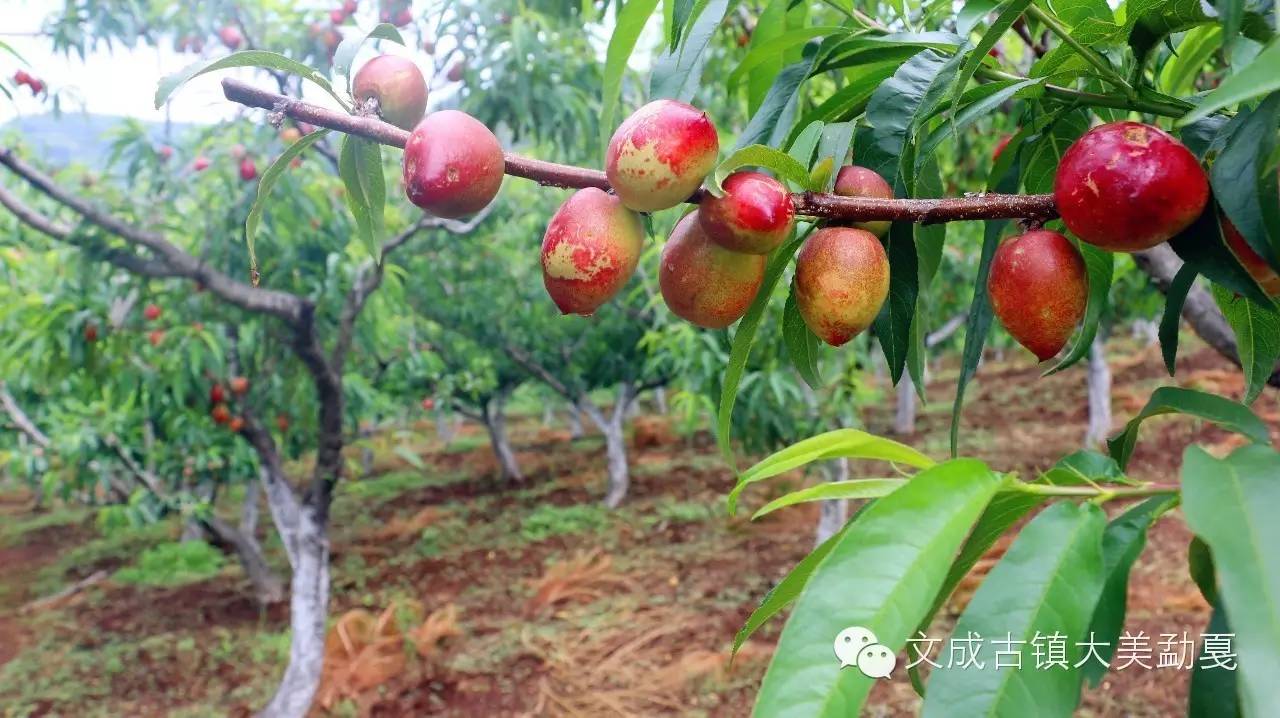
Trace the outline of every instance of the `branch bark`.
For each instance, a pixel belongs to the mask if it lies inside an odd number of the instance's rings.
[[[792,196],[797,215],[845,221],[900,220],[927,223],[967,220],[1023,218],[1041,222],[1056,218],[1057,212],[1051,195],[1016,195],[982,194],[953,198],[929,199],[881,199],[846,197],[830,194],[803,192]],[[262,89],[232,78],[226,78],[222,83],[226,99],[243,105],[275,111],[302,121],[370,139],[391,146],[403,148],[409,137],[408,132],[372,117],[356,116],[330,110]],[[532,180],[546,186],[569,188],[593,187],[608,190],[610,186],[603,172],[524,157],[506,152],[506,174]],[[707,195],[701,190],[689,198],[688,202],[697,203]]]
[[[29,437],[35,444],[44,449],[48,449],[51,443],[50,439],[35,425],[21,408],[8,390],[5,382],[0,379],[0,405],[9,416],[17,428]]]

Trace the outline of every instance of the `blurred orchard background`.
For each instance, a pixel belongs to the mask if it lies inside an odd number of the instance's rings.
[[[281,175],[256,237],[263,286],[310,299],[340,388],[343,482],[312,484],[321,402],[292,325],[227,301],[220,292],[152,270],[84,213],[67,212],[9,174],[0,186],[50,223],[43,233],[0,211],[0,714],[6,715],[248,715],[273,697],[290,656],[289,575],[303,560],[273,526],[264,494],[284,486],[302,502],[331,490],[327,519],[329,601],[316,715],[746,715],[782,624],[764,625],[728,665],[732,638],[770,587],[849,515],[846,502],[811,503],[750,520],[766,501],[803,486],[872,474],[847,461],[826,462],[744,495],[745,510],[729,518],[722,501],[736,479],[717,449],[712,426],[732,333],[700,330],[671,316],[656,293],[657,242],[647,242],[640,270],[621,296],[589,318],[561,316],[543,290],[536,253],[547,219],[568,193],[509,178],[492,206],[463,221],[426,218],[399,191],[398,153],[386,153],[389,236],[405,245],[388,263],[375,262],[347,208],[331,137]],[[492,127],[504,146],[541,159],[600,167],[602,69],[618,11],[613,2],[500,1],[144,2],[0,2],[0,72],[0,146],[141,232],[162,233],[213,270],[242,282],[250,265],[243,230],[263,170],[305,131],[225,100],[218,82],[227,75],[336,108],[327,94],[283,74],[243,68],[201,76],[155,110],[156,83],[191,62],[237,49],[269,49],[326,71],[341,38],[389,20],[407,43],[365,44],[354,65],[382,51],[412,57],[430,81],[430,109],[462,108]],[[1183,326],[1175,381],[1165,370],[1156,336],[1164,297],[1128,255],[1117,255],[1109,302],[1085,361],[1050,377],[997,326],[968,393],[960,451],[1030,476],[1077,449],[1095,447],[1141,408],[1154,387],[1171,383],[1240,398],[1246,389],[1239,368]],[[785,356],[778,310],[768,313],[739,389],[732,435],[747,457],[760,456],[818,432],[846,426],[896,438],[931,456],[944,457],[983,227],[955,223],[929,293],[925,398],[906,376],[895,388],[872,332],[818,358],[820,386],[809,386]],[[1203,630],[1210,609],[1186,573],[1187,528],[1171,520],[1154,528],[1130,582],[1127,627],[1153,634]],[[709,30],[698,100],[731,143],[771,85],[729,76],[779,3],[738,2]],[[1163,716],[1186,702],[1187,672],[1115,671],[1084,692],[1084,715]],[[983,190],[1000,139],[1018,130],[1018,100],[1011,99],[949,142],[937,159],[947,195]],[[1191,417],[1153,421],[1129,466],[1133,478],[1170,481],[1189,442],[1227,450],[1239,439]],[[665,49],[660,12],[643,28],[620,86],[625,111],[644,102],[648,71]],[[876,685],[868,715],[912,714],[919,702],[906,679]],[[998,542],[935,619],[942,636],[1003,548]],[[921,11],[955,25],[946,7],[867,3],[884,22],[917,23]],[[1037,49],[1011,33],[994,47],[1002,64],[1026,71]],[[1254,408],[1275,431],[1280,417],[1270,389]],[[831,18],[838,3],[812,3],[810,26]],[[651,235],[664,238],[675,216],[652,216]],[[788,293],[783,281],[770,301],[780,309]],[[12,82],[19,69],[40,87]]]

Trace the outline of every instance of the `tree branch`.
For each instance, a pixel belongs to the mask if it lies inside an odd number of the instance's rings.
[[[965,197],[934,199],[875,199],[806,192],[792,196],[797,215],[845,221],[902,220],[925,223],[965,220],[1026,218],[1044,222],[1058,215],[1051,195],[1014,195],[980,194]],[[265,90],[228,77],[222,83],[226,99],[248,106],[267,109],[316,125],[367,138],[388,145],[403,148],[409,136],[408,132],[372,117],[355,116],[330,110]],[[593,187],[610,190],[604,172],[533,159],[507,152],[505,174],[535,181],[542,185],[569,188]],[[707,195],[700,189],[688,201],[697,203]]]
[[[62,188],[50,177],[18,157],[12,149],[0,147],[0,162],[36,189],[60,204],[72,210],[89,222],[109,232],[130,244],[150,251],[156,256],[156,260],[172,272],[166,276],[191,279],[200,282],[212,292],[229,303],[247,310],[276,316],[291,324],[297,324],[306,311],[307,301],[291,294],[259,288],[231,279],[161,236],[126,223]],[[49,229],[57,231],[56,226],[39,227],[40,216],[18,214],[7,200],[5,205],[25,222],[42,231]]]
[[[0,405],[10,417],[19,430],[25,434],[41,448],[48,449],[52,441],[35,425],[21,408],[8,390],[5,382],[0,379]]]

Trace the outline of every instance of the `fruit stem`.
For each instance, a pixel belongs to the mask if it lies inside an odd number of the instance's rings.
[[[1026,14],[1042,23],[1054,34],[1071,47],[1102,74],[1103,78],[1122,89],[1131,100],[1136,98],[1136,93],[1132,85],[1112,67],[1107,59],[1073,37],[1069,29],[1055,16],[1044,11],[1033,3],[1027,6]]]
[[[791,195],[797,215],[831,220],[852,221],[908,221],[928,224],[953,221],[1026,218],[1042,222],[1058,217],[1052,195],[975,194],[962,197],[940,198],[878,199],[805,192]],[[262,89],[228,77],[222,83],[227,99],[246,106],[268,109],[307,123],[370,139],[386,145],[404,148],[410,133],[375,118],[336,112]],[[511,153],[505,153],[505,174],[532,180],[546,186],[569,188],[593,187],[609,191],[611,187],[602,171],[534,159]],[[700,189],[686,201],[698,204],[708,193]]]

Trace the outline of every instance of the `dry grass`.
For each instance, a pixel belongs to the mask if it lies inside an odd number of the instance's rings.
[[[596,549],[578,554],[570,559],[552,564],[543,575],[531,582],[533,594],[526,604],[526,615],[537,616],[558,605],[570,602],[589,603],[609,594],[616,589],[631,590],[634,586],[633,582],[612,571],[612,558]]]

